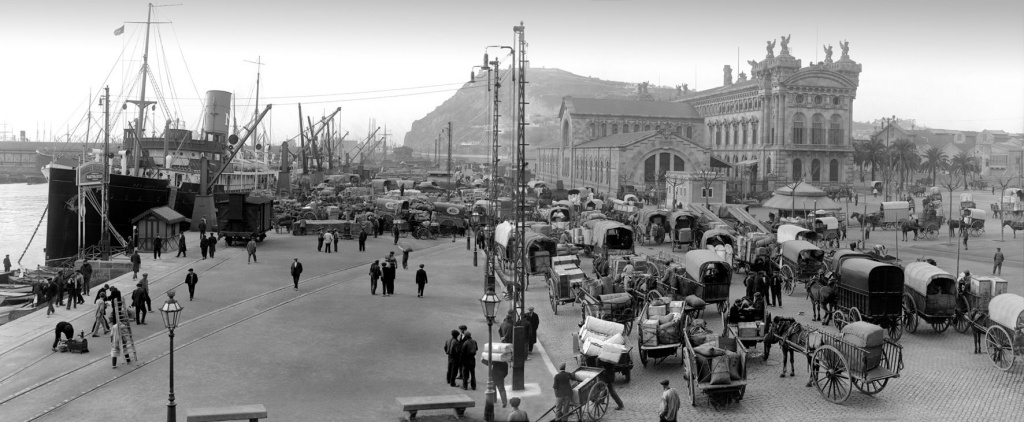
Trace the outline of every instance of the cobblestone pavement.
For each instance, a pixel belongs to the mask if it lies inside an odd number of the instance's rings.
[[[900,378],[894,379],[877,395],[869,396],[854,390],[846,403],[834,404],[822,398],[815,387],[805,388],[807,373],[803,357],[798,355],[796,377],[780,378],[781,354],[776,345],[766,362],[753,358],[748,364],[748,386],[743,401],[716,411],[708,403],[706,397],[698,394],[696,407],[690,407],[679,357],[671,357],[659,365],[642,367],[636,349],[631,352],[635,364],[629,384],[619,375],[615,386],[626,407],[622,412],[609,409],[605,421],[655,421],[660,401],[660,380],[669,379],[683,399],[680,420],[834,420],[1017,420],[1024,410],[1024,356],[1018,357],[1015,365],[1008,373],[996,369],[984,354],[974,355],[971,334],[959,334],[951,328],[939,335],[929,326],[922,324],[916,334],[905,333],[900,342],[904,349],[905,368]],[[533,281],[533,286],[527,294],[527,304],[535,306],[541,318],[540,339],[554,363],[567,362],[570,368],[575,366],[572,354],[571,333],[578,330],[581,309],[570,305],[560,306],[558,315],[553,314],[542,282]],[[999,242],[998,222],[989,220],[983,237],[971,239],[969,252],[960,254],[960,268],[976,268],[975,274],[989,274],[994,247],[1001,246],[1007,257],[1002,277],[1010,281],[1010,293],[1024,294],[1024,282],[1020,255],[1024,237]],[[956,245],[946,243],[945,228],[938,240],[901,243],[901,258],[906,261],[925,255],[936,259],[940,267],[952,272],[956,264]],[[767,308],[774,315],[795,317],[799,322],[820,328],[820,323],[810,321],[811,308],[803,286],[798,286],[792,296],[784,297],[784,308]],[[876,230],[868,244],[887,243],[891,254],[894,246],[895,233]],[[709,312],[704,315],[710,327],[721,333],[722,318]],[[742,276],[735,276],[730,296],[734,298],[743,295]],[[655,254],[670,247],[662,246],[657,248],[640,247],[638,253]],[[768,210],[753,208],[752,213],[765,220]],[[637,336],[635,328],[627,343],[636,346]],[[585,271],[590,272],[590,259],[583,258]],[[974,195],[981,207],[988,208],[987,202]],[[834,327],[824,327],[834,333]]]

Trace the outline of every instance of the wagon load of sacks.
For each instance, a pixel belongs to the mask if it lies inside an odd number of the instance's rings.
[[[595,357],[604,362],[615,364],[619,363],[623,354],[629,352],[625,345],[625,339],[622,334],[624,330],[624,325],[616,322],[603,320],[588,315],[579,332],[579,339],[581,346],[581,351],[585,356]]]
[[[653,346],[669,344],[677,344],[682,341],[681,322],[683,317],[684,301],[669,301],[662,298],[658,298],[651,301],[646,308],[646,313],[641,324],[643,346]]]
[[[842,327],[842,340],[857,347],[867,350],[864,361],[851,360],[851,369],[862,372],[867,372],[878,367],[880,364],[883,352],[884,336],[884,331],[880,326],[862,321],[858,321]]]

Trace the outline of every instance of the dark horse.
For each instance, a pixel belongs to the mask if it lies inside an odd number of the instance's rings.
[[[822,325],[827,325],[831,319],[836,297],[833,287],[834,282],[827,280],[823,274],[819,274],[812,276],[806,287],[808,293],[807,298],[812,301],[813,316],[812,321],[823,321]],[[824,318],[821,316],[824,312]]]
[[[793,345],[803,348],[806,353],[808,372],[810,376],[811,354],[808,345],[808,336],[809,332],[800,324],[790,317],[781,317],[777,316],[772,320],[770,332],[765,339],[765,351],[764,360],[767,360],[770,349],[770,345],[774,343],[780,343],[782,351],[782,361],[783,365],[780,377],[785,377],[786,368],[788,363],[791,377],[795,376],[795,363],[794,363],[795,351]],[[806,386],[810,387],[812,382],[809,376]]]
[[[882,215],[879,213],[875,213],[866,215],[857,212],[853,212],[850,216],[851,219],[857,220],[859,224],[863,227],[869,227],[872,231],[875,227],[880,225],[882,221]]]
[[[923,227],[919,223],[917,220],[910,220],[902,223],[900,229],[903,235],[903,241],[908,241],[907,233],[913,231],[915,242],[918,238],[919,231],[923,231]]]
[[[1002,226],[1009,226],[1013,232],[1013,238],[1016,239],[1016,231],[1024,231],[1024,221],[1003,220]]]
[[[949,237],[951,238],[955,236],[955,229],[961,229],[961,233],[964,228],[966,227],[961,220],[957,219],[948,219],[949,231]]]

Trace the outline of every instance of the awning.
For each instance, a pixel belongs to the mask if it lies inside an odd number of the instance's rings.
[[[832,200],[826,197],[796,197],[776,194],[767,200],[761,207],[784,210],[811,211],[820,209],[829,210],[838,210],[842,208]]]
[[[761,161],[757,159],[749,159],[751,160],[747,160],[739,162],[734,164],[736,166],[750,166],[756,164],[757,164]]]
[[[713,168],[729,168],[733,167],[731,165],[712,156],[710,160],[710,166]]]

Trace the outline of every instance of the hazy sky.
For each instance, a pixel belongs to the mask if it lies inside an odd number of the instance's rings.
[[[371,116],[401,140],[411,123],[441,103],[464,81],[488,45],[512,43],[512,25],[525,21],[531,66],[555,67],[588,77],[671,86],[684,83],[701,90],[721,85],[723,64],[734,66],[749,73],[748,59],[764,59],[766,40],[792,33],[791,52],[805,64],[824,59],[820,44],[832,44],[839,59],[838,41],[849,40],[851,58],[863,65],[853,119],[867,121],[894,114],[933,127],[968,130],[995,129],[1024,132],[1024,1],[723,1],[479,1],[429,0],[406,1],[290,0],[286,1],[180,0],[181,6],[158,8],[154,20],[174,22],[153,32],[150,60],[169,104],[193,129],[199,124],[200,96],[208,90],[234,91],[238,97],[239,115],[252,100],[256,66],[244,61],[263,57],[262,103],[275,103],[271,124],[275,144],[298,133],[296,102],[303,102],[303,112],[319,116],[341,106],[343,129],[364,137]],[[106,80],[116,98],[132,80],[140,65],[142,25],[125,22],[146,20],[146,0],[30,1],[0,0],[0,126],[3,131],[25,130],[34,139],[38,124],[62,136],[69,124],[73,130],[84,115],[90,88],[95,96]],[[113,30],[125,24],[125,34],[114,37]]]

